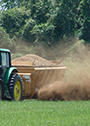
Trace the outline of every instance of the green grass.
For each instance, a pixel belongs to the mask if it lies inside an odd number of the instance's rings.
[[[0,126],[89,126],[90,124],[90,101],[59,101],[55,102],[51,101],[46,101],[28,100],[23,100],[25,101],[17,102],[11,101],[13,102],[5,101],[1,101],[0,104]]]

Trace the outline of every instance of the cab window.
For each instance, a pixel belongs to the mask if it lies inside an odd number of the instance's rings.
[[[4,66],[9,67],[9,54],[7,53],[1,52],[1,62],[2,66],[3,66],[6,67]]]
[[[1,57],[2,61],[1,62],[2,66],[6,66],[6,53],[1,53]]]

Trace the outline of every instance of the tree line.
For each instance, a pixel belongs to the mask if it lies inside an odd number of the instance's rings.
[[[5,30],[8,35],[9,33],[9,37],[12,38],[15,36],[20,37],[24,39],[33,43],[42,41],[48,44],[49,45],[56,42],[61,39],[69,37],[77,37],[80,39],[86,40],[84,41],[86,42],[90,42],[90,0],[45,0],[3,0],[1,3],[0,22],[0,29],[1,29]]]

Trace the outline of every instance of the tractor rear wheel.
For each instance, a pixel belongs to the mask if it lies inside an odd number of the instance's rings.
[[[2,86],[0,82],[0,100],[2,99],[2,95],[3,91],[2,93]]]
[[[12,74],[12,76],[11,77],[8,85],[9,91],[10,94],[12,99],[16,101],[18,101],[22,99],[22,80],[20,76],[21,75],[16,74]]]

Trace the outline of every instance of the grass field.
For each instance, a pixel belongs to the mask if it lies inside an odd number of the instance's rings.
[[[18,102],[10,101],[12,102],[6,101],[1,101],[0,104],[0,126],[90,126],[90,101],[54,101],[46,101],[28,100],[23,100],[25,101]]]

